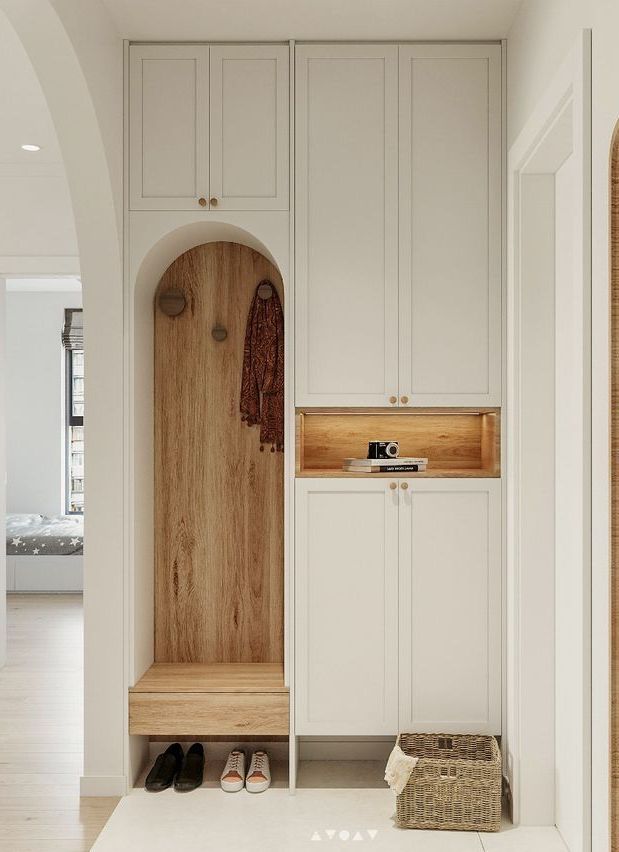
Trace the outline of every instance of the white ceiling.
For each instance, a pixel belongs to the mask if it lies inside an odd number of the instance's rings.
[[[353,40],[443,39],[447,40],[496,39],[506,35],[521,0],[174,0],[103,0],[121,35],[125,38],[136,40],[182,40],[193,41],[314,39]]]

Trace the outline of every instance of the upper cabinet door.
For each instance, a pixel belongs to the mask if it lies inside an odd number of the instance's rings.
[[[391,45],[300,45],[296,50],[296,241],[295,245],[296,357],[296,404],[301,405],[386,406],[397,400],[398,376],[397,205],[397,47]]]
[[[398,490],[391,490],[389,480],[308,479],[296,479],[295,532],[295,637],[295,703],[296,733],[311,735],[392,735],[397,731],[398,599]]]
[[[289,47],[281,45],[210,46],[210,169],[211,173],[210,196],[215,199],[217,208],[227,210],[286,210],[289,206]]]
[[[400,731],[501,734],[501,484],[499,480],[419,480],[410,481],[410,487],[400,498],[399,602],[400,708],[399,727]]]
[[[501,75],[500,46],[483,45],[413,45],[399,48],[400,64],[400,172],[399,266],[400,282],[400,394],[408,397],[411,405],[500,405],[501,365]]]
[[[208,46],[190,45],[133,45],[130,50],[130,125],[129,129],[130,159],[130,205],[131,209],[158,210],[201,210],[198,199],[209,195],[208,129],[209,125]]]

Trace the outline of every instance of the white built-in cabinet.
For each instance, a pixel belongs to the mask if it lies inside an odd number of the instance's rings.
[[[296,48],[295,193],[296,405],[386,406],[501,405],[501,62],[499,45],[328,45],[303,45]]]
[[[343,405],[384,406],[398,390],[398,47],[390,45],[328,45],[301,45],[296,47],[295,166],[295,205],[296,405]]]
[[[399,730],[404,731],[445,731],[455,733],[501,734],[501,483],[499,479],[400,480],[399,498]]]
[[[295,676],[296,734],[340,735],[393,734],[398,728],[398,494],[391,492],[385,480],[337,480],[296,479],[295,582],[296,597],[295,616],[296,655]]]
[[[138,210],[286,210],[289,205],[289,46],[268,44],[252,45],[131,45],[130,53],[129,138],[130,162],[130,208]]]
[[[500,480],[394,479],[332,479],[308,478],[296,480],[295,726],[299,735],[377,735],[408,731],[437,731],[498,734],[501,728],[501,603]]]

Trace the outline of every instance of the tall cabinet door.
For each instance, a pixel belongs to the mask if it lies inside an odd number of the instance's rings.
[[[130,112],[129,135],[130,159],[130,208],[137,209],[200,210],[199,199],[209,195],[208,143],[209,121],[209,47],[205,45],[133,45],[130,49]]]
[[[501,557],[500,480],[420,480],[410,481],[410,487],[400,499],[400,554],[399,729],[403,731],[500,734],[501,728]]]
[[[500,405],[501,361],[501,79],[500,47],[491,45],[416,45],[400,47],[400,113],[399,128],[400,174],[399,241],[400,266],[400,392],[413,405]]]
[[[219,45],[210,47],[210,100],[211,108],[210,131],[210,196],[215,199],[217,208],[227,210],[283,210],[289,207],[289,135],[288,124],[289,102],[289,47],[282,45]]]
[[[329,45],[299,46],[296,50],[296,241],[295,245],[296,355],[296,404],[303,405],[383,406],[397,403],[398,343],[397,242],[397,46],[382,45]]]
[[[311,479],[296,480],[295,653],[296,734],[313,735],[379,735],[396,733],[398,720],[397,695],[397,636],[398,490],[391,490],[389,481]]]

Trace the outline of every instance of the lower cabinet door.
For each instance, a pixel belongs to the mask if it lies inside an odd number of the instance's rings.
[[[399,616],[399,729],[406,732],[500,733],[501,715],[501,553],[500,480],[420,480],[411,481],[405,493],[400,492]]]
[[[398,722],[398,518],[400,495],[388,479],[350,481],[352,480],[296,479],[295,531],[295,624],[295,707],[296,735],[379,735],[396,733]]]

